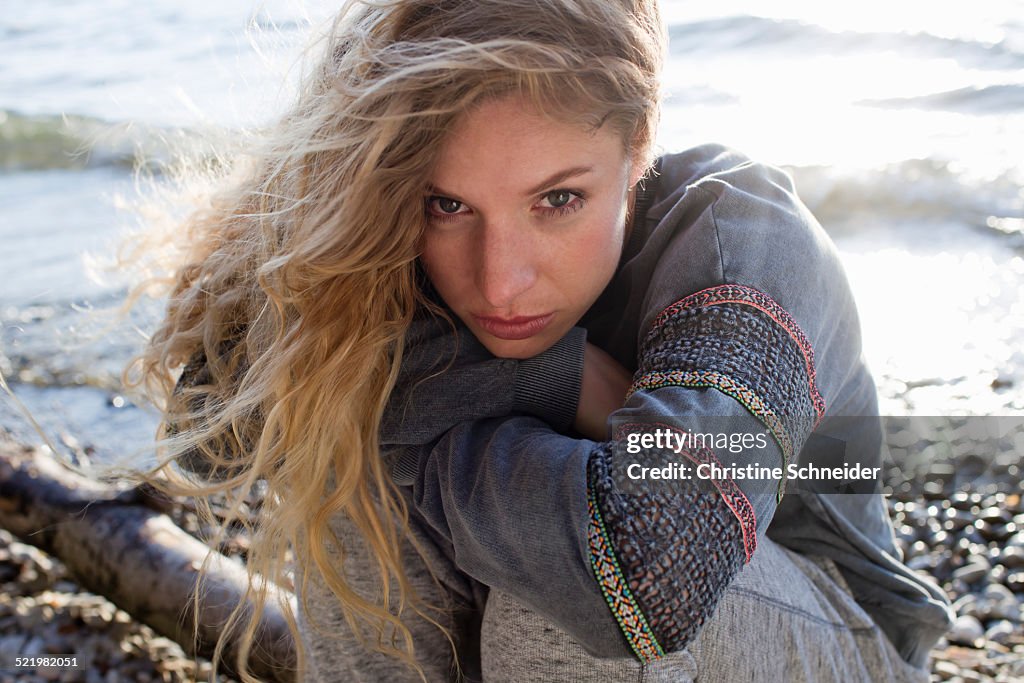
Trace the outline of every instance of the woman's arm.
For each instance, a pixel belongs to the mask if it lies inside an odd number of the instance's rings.
[[[459,422],[518,413],[530,414],[540,418],[558,430],[569,430],[575,418],[582,378],[585,329],[576,327],[550,348],[532,359],[518,360],[494,358],[457,318],[453,327],[447,321],[423,311],[414,321],[406,339],[400,374],[384,415],[380,431],[382,448],[428,444]]]
[[[764,533],[777,507],[778,480],[743,479],[728,471],[704,480],[694,475],[715,465],[783,468],[798,453],[824,412],[824,396],[835,398],[861,368],[856,313],[837,259],[823,232],[794,197],[785,175],[744,162],[725,172],[702,175],[699,182],[688,181],[658,209],[659,224],[626,271],[644,273],[624,305],[640,305],[637,368],[627,402],[610,416],[611,438],[581,439],[524,409],[505,415],[486,414],[465,420],[430,442],[409,443],[397,480],[412,487],[419,515],[451,543],[457,566],[475,579],[508,593],[565,629],[596,657],[635,654],[645,660],[686,647]],[[683,465],[690,476],[667,481],[632,480],[629,467]],[[748,435],[746,445],[717,441],[671,446],[686,435]],[[595,436],[603,432],[584,409],[577,429]],[[438,400],[461,403],[437,384]],[[660,430],[671,437],[658,443],[648,438]],[[584,358],[585,343],[576,341],[576,358]]]
[[[612,417],[619,426],[613,439],[598,442],[561,435],[544,422],[529,416],[486,418],[457,425],[432,444],[413,451],[415,459],[414,499],[421,517],[451,542],[459,568],[482,583],[509,593],[559,625],[596,656],[623,656],[633,652],[643,660],[686,647],[755,546],[775,508],[774,488],[757,481],[736,481],[723,477],[705,482],[694,479],[659,482],[629,480],[625,470],[631,464],[658,466],[673,462],[694,467],[719,461],[710,448],[631,447],[629,434],[665,429],[681,435],[675,416],[686,416],[685,428],[694,433],[764,434],[766,427],[736,400],[717,385],[715,361],[709,356],[701,369],[693,363],[702,348],[720,342],[706,316],[717,316],[685,305],[665,316],[664,325],[681,325],[697,336],[654,333],[644,347],[633,395]],[[783,439],[797,449],[814,422],[814,393],[794,342],[791,354],[783,352],[775,370],[788,377],[804,375],[804,383],[786,382],[795,395],[773,395],[773,399],[803,406],[810,412],[788,422]],[[731,461],[781,467],[784,460],[780,446],[771,438],[764,448],[730,455]],[[731,315],[753,315],[754,328],[776,322],[759,310],[737,311],[733,295],[745,290],[727,288],[714,293]],[[739,352],[756,353],[752,339],[739,327],[728,333]]]

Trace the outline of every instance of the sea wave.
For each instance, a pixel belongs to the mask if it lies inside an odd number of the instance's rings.
[[[195,131],[160,127],[136,123],[116,123],[83,115],[26,115],[13,111],[0,109],[0,172],[116,167],[131,168],[170,160],[178,152],[194,148],[201,138]]]
[[[890,98],[875,100],[861,100],[858,104],[885,108],[939,110],[979,115],[1024,112],[1024,82],[1020,83],[992,85],[985,87],[967,87],[926,95],[911,97]]]
[[[1024,68],[1024,53],[1016,46],[1012,37],[1013,31],[1006,31],[1006,36],[995,43],[935,35],[926,32],[834,31],[815,24],[796,20],[743,15],[729,16],[674,24],[669,27],[670,49],[673,56],[697,53],[723,53],[755,49],[776,48],[788,54],[800,51],[834,55],[892,51],[907,55],[955,60],[963,66],[985,70],[1007,70]]]
[[[887,165],[881,168],[858,169],[829,166],[785,167],[794,179],[800,197],[823,223],[856,224],[858,220],[870,217],[872,222],[942,219],[974,227],[984,227],[1017,239],[1023,236],[1021,231],[1007,228],[1020,225],[1024,214],[1024,177],[1018,169],[1007,169],[992,177],[976,177],[958,168],[955,163],[933,159],[909,159]]]

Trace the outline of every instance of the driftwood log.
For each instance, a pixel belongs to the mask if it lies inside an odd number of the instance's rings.
[[[45,452],[13,443],[0,436],[0,526],[32,545],[59,558],[85,589],[103,596],[141,622],[180,644],[190,654],[211,658],[218,635],[246,589],[248,579],[242,563],[215,553],[201,587],[203,592],[198,618],[192,613],[193,598],[199,569],[210,548],[179,528],[167,515],[145,504],[144,497],[135,489],[118,490],[81,476]],[[285,618],[276,601],[281,589],[270,583],[268,598],[248,664],[249,671],[259,679],[276,683],[292,683],[295,679],[295,646]],[[219,667],[228,675],[236,674],[237,641],[228,642]],[[198,621],[198,648],[193,638],[193,628]]]

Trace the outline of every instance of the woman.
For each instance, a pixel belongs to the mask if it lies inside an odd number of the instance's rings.
[[[782,173],[712,145],[651,161],[664,37],[656,6],[648,0],[412,1],[347,6],[298,103],[245,172],[189,222],[190,252],[177,274],[166,317],[141,360],[142,377],[165,403],[172,458],[204,477],[174,491],[201,495],[266,480],[268,490],[249,558],[250,571],[280,578],[294,552],[302,676],[311,680],[443,680],[458,673],[482,680],[769,680],[923,680],[928,651],[948,624],[946,597],[898,563],[886,509],[873,484],[841,494],[833,484],[786,487],[784,475],[740,476],[747,465],[788,472],[787,465],[878,464],[879,439],[873,383],[861,357],[855,308],[834,249]],[[663,482],[629,475],[674,466],[677,478]]]

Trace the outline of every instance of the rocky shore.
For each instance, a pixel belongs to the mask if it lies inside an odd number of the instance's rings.
[[[933,653],[932,681],[995,682],[1024,681],[1024,509],[1021,494],[984,490],[959,490],[951,498],[892,501],[890,505],[908,565],[937,579],[954,601],[955,624]]]
[[[885,477],[889,493],[888,502],[900,549],[908,566],[938,581],[952,600],[957,619],[933,653],[932,680],[957,682],[1024,682],[1024,484],[1022,478],[1024,443],[1024,417],[959,417],[889,417],[885,422],[889,464]]]
[[[15,541],[7,531],[0,529],[0,683],[58,681],[92,683],[111,683],[123,681],[151,681],[184,682],[209,680],[212,666],[208,661],[189,658],[177,643],[156,634],[147,626],[136,621],[105,598],[84,591],[67,574],[62,563],[31,546]],[[16,667],[16,658],[44,657],[70,654],[76,658],[75,668],[63,667],[42,668]],[[233,679],[219,674],[218,683],[233,683]]]
[[[893,458],[886,476],[890,485],[888,502],[907,565],[934,578],[951,595],[957,615],[956,623],[933,653],[931,680],[964,683],[1024,681],[1024,488],[1020,453],[1024,451],[1024,419],[998,429],[978,428],[978,418],[943,418],[940,425],[911,418],[888,422],[887,433]],[[0,668],[0,681],[82,681],[86,683],[112,683],[116,681],[152,681],[185,682],[210,680],[211,663],[187,656],[177,644],[154,633],[102,597],[82,591],[58,561],[0,531]],[[15,656],[72,655],[78,657],[78,669],[14,669]],[[171,515],[183,529],[199,536],[197,520],[186,501],[177,501]],[[236,536],[221,548],[226,554],[245,556],[246,538]],[[233,683],[233,679],[220,675],[218,682]]]

